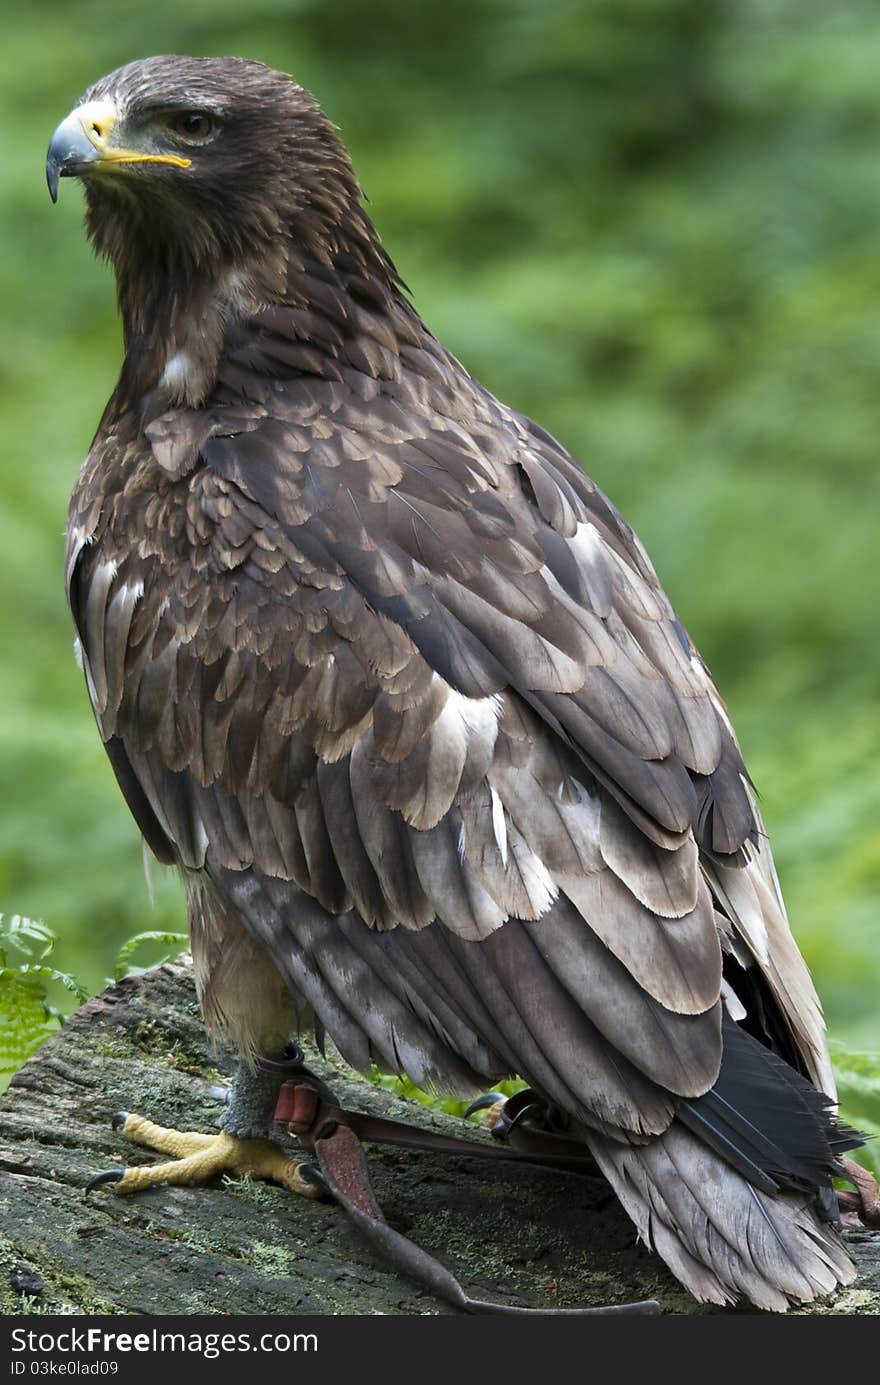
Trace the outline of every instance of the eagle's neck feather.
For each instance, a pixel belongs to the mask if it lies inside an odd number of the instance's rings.
[[[198,407],[210,397],[230,337],[237,337],[269,309],[287,308],[326,319],[329,313],[344,334],[356,335],[365,316],[384,323],[386,336],[412,340],[417,319],[371,222],[356,201],[334,218],[309,211],[286,216],[275,210],[258,232],[231,248],[210,237],[210,227],[197,228],[194,235],[161,238],[142,223],[122,227],[111,222],[102,226],[97,246],[115,265],[126,356],[111,408],[120,413],[139,406],[146,396],[167,408],[179,405]]]

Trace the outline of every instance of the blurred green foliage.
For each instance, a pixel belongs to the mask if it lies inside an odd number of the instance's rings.
[[[45,919],[59,935],[58,963],[98,988],[123,940],[145,928],[171,932],[184,923],[180,888],[157,870],[155,906],[149,906],[137,836],[102,753],[76,666],[60,579],[66,497],[116,375],[120,348],[109,273],[94,262],[81,234],[79,189],[65,183],[58,208],[50,208],[41,173],[48,136],[88,83],[124,61],[156,51],[247,54],[292,72],[316,93],[347,138],[381,232],[429,325],[488,386],[562,437],[634,524],[727,698],[764,806],[793,922],[825,1000],[832,1031],[850,1046],[880,1047],[880,777],[878,773],[878,422],[880,418],[880,8],[860,0],[444,0],[443,5],[387,0],[198,0],[124,8],[95,0],[46,0],[4,12],[0,83],[0,407],[2,411],[0,753],[5,786],[0,812],[0,907]]]
[[[871,1170],[876,1178],[880,1179],[880,1054],[857,1053],[851,1054],[844,1052],[836,1044],[832,1046],[832,1056],[837,1080],[841,1111],[847,1121],[870,1139],[853,1157]]]
[[[72,976],[59,971],[50,959],[56,940],[51,930],[42,923],[15,915],[8,917],[0,914],[0,1091],[28,1056],[57,1028],[70,1004],[62,1010],[52,1004],[52,993],[65,991],[74,997],[74,1003],[86,999],[86,993]]]
[[[44,923],[17,915],[7,916],[0,914],[0,1091],[24,1062],[59,1026],[75,1006],[87,998],[88,993],[75,976],[57,969],[54,955],[58,939],[54,932]],[[163,950],[152,966],[176,956],[187,943],[186,935],[151,930],[130,938],[117,950],[112,977],[103,978],[107,986],[126,977],[141,975],[147,968],[134,964],[133,957],[147,944],[154,953],[158,944]]]

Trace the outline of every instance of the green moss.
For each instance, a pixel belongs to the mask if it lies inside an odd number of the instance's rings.
[[[262,1207],[281,1207],[289,1196],[280,1188],[267,1182],[245,1177],[236,1178],[225,1174],[222,1179],[222,1185],[235,1192],[237,1196],[255,1205]]]
[[[244,1257],[254,1270],[274,1278],[282,1277],[290,1274],[295,1269],[296,1257],[289,1249],[260,1241],[252,1241]]]
[[[104,1059],[123,1058],[130,1056],[130,1049],[126,1042],[119,1036],[111,1031],[105,1031],[100,1038],[92,1042],[90,1046],[92,1052],[97,1056]]]
[[[65,1314],[76,1313],[112,1314],[119,1311],[115,1305],[97,1292],[89,1279],[68,1269],[46,1264],[43,1258],[16,1246],[5,1238],[0,1238],[0,1263],[5,1271],[14,1264],[24,1262],[39,1272],[47,1285],[44,1293],[38,1296],[17,1294],[8,1287],[8,1273],[3,1274],[3,1288],[0,1294],[0,1315]]]
[[[181,1040],[173,1039],[169,1042],[168,1028],[160,1021],[144,1021],[135,1028],[133,1038],[135,1045],[145,1054],[163,1066],[191,1075],[208,1078],[210,1076],[222,1080],[215,1067],[208,1064],[203,1054],[191,1052]]]
[[[55,1287],[67,1294],[70,1298],[83,1312],[98,1314],[116,1314],[119,1310],[115,1305],[96,1291],[92,1282],[88,1278],[68,1270],[52,1270],[52,1282]]]
[[[159,1227],[153,1224],[152,1231],[164,1239],[175,1241],[198,1252],[241,1258],[239,1252],[230,1249],[229,1245],[220,1238],[205,1231],[199,1227],[192,1226],[172,1227]]]

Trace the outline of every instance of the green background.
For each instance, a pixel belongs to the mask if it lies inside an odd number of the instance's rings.
[[[183,927],[182,899],[176,880],[154,867],[155,905],[147,898],[139,840],[104,759],[72,652],[61,574],[66,499],[118,369],[120,344],[110,272],[95,263],[80,231],[81,192],[68,182],[54,211],[44,190],[43,163],[50,132],[92,80],[129,59],[161,51],[248,55],[293,73],[318,96],[348,141],[384,240],[430,326],[500,397],[533,415],[569,445],[640,533],[672,598],[722,687],[761,796],[796,934],[815,972],[834,1036],[851,1047],[880,1048],[880,777],[878,773],[878,435],[880,366],[880,9],[874,0],[595,0],[449,0],[428,4],[387,0],[158,0],[139,6],[43,2],[4,11],[0,85],[0,620],[4,637],[0,684],[0,909],[43,919],[59,936],[54,961],[98,989],[122,940],[141,930]]]

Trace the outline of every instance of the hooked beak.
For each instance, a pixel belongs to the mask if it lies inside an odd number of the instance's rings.
[[[125,164],[148,163],[161,163],[183,168],[190,168],[191,160],[172,154],[147,152],[123,147],[110,139],[119,122],[119,116],[114,101],[102,100],[87,103],[75,109],[55,130],[47,152],[46,169],[47,184],[52,203],[57,202],[59,178],[79,175],[87,171],[113,169]]]

